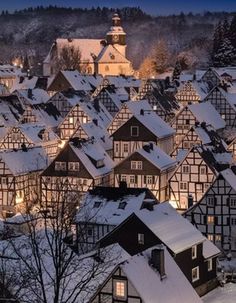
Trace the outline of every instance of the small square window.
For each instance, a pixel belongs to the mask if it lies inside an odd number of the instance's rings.
[[[206,168],[207,167],[204,166],[200,167],[200,173],[201,175],[205,175],[206,173]]]
[[[190,168],[189,165],[183,165],[182,170],[183,173],[189,173],[190,172]]]
[[[93,235],[93,231],[92,228],[88,228],[87,230],[87,234],[88,236],[92,236]]]
[[[213,243],[214,239],[214,235],[212,234],[208,234],[207,236],[208,240],[212,241]]]
[[[134,137],[138,137],[139,135],[139,127],[137,126],[131,126],[131,136]]]
[[[215,242],[221,242],[221,235],[215,235]]]
[[[138,244],[143,245],[144,245],[144,234],[142,233],[138,233]]]
[[[207,223],[210,224],[214,224],[214,216],[207,216]]]
[[[211,207],[215,206],[215,197],[214,196],[210,196],[208,197],[207,198],[207,205]]]
[[[192,269],[192,282],[194,282],[198,280],[199,280],[199,267],[196,267]]]
[[[234,225],[235,227],[236,223],[236,217],[231,217],[231,225]]]
[[[99,208],[101,206],[102,202],[98,201],[95,201],[94,204],[93,208]]]
[[[180,190],[187,190],[187,183],[185,182],[180,182]]]
[[[230,207],[236,207],[236,197],[230,197]]]

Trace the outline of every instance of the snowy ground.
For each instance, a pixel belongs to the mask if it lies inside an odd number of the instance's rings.
[[[203,297],[202,298],[203,302],[206,303],[235,303],[236,301],[236,284],[232,283],[228,283],[223,287],[219,287],[209,293]]]

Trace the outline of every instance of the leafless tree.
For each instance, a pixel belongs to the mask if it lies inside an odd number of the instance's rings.
[[[17,237],[8,236],[6,240],[0,241],[1,271],[1,281],[19,302],[52,303],[70,303],[79,302],[83,303],[87,296],[97,288],[99,284],[90,282],[96,278],[103,276],[114,261],[113,256],[109,256],[109,251],[104,250],[100,251],[95,251],[88,256],[80,256],[72,249],[68,245],[71,234],[71,227],[74,211],[69,202],[71,194],[64,190],[62,183],[57,199],[52,206],[48,213],[46,210],[38,212],[32,211],[25,215],[24,224],[24,234]]]
[[[54,66],[56,67],[57,71],[62,70],[76,70],[80,71],[81,69],[81,53],[80,49],[73,46],[69,47],[68,46],[64,46],[61,50],[58,50],[54,60]]]

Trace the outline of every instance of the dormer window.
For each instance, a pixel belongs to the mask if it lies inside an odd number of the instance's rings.
[[[127,204],[127,202],[120,202],[118,208],[119,209],[123,209],[124,210]]]
[[[104,161],[102,158],[100,161],[99,159],[96,163],[96,167],[99,168],[104,167]]]
[[[101,206],[102,202],[98,201],[95,201],[93,207],[94,208],[99,208]]]

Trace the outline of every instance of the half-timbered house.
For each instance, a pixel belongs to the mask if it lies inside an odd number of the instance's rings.
[[[198,103],[203,100],[206,96],[208,94],[209,90],[207,86],[206,82],[194,81],[186,81],[188,82],[181,83],[179,87],[178,88],[177,92],[175,95],[176,100],[181,104],[184,106],[186,106],[189,102],[194,103]]]
[[[236,256],[236,182],[235,167],[232,167],[221,172],[214,182],[209,188],[200,201],[185,212],[184,216],[197,228],[210,240],[217,246],[226,253],[231,252]]]
[[[76,70],[73,71],[67,70],[63,71],[59,71],[48,86],[47,90],[50,96],[53,96],[56,92],[67,91],[68,89],[72,89],[76,91],[84,91],[89,92],[93,90],[93,89],[88,81],[89,80]]]
[[[210,102],[204,102],[202,103],[190,104],[182,109],[176,116],[172,122],[170,123],[172,128],[176,131],[175,140],[175,146],[179,145],[182,140],[190,130],[191,128],[195,126],[196,122],[200,123],[204,122],[213,126],[215,130],[223,129],[226,125],[225,121],[222,118],[213,105],[210,104]]]
[[[47,167],[49,160],[44,150],[40,147],[24,148],[20,150],[8,150],[0,152],[0,200],[0,204],[1,214],[4,216],[6,212],[12,212],[22,210],[33,205],[35,203],[39,203],[39,196],[40,182],[39,174]]]
[[[89,303],[96,302],[101,303],[105,301],[109,302],[144,303],[149,303],[154,300],[157,302],[187,302],[200,303],[201,300],[179,268],[173,258],[164,246],[159,246],[157,245],[137,255],[124,259],[124,252],[120,253],[120,257],[115,259],[121,259],[118,265],[110,268],[111,272],[107,277],[99,286],[97,290],[93,295],[89,294],[88,295],[89,300],[84,302]]]
[[[72,230],[73,230],[73,244],[79,253],[86,253],[95,249],[98,240],[103,237],[112,230],[130,215],[134,212],[140,211],[144,208],[150,208],[158,202],[149,189],[145,188],[128,188],[124,182],[118,187],[102,187],[100,186],[88,191],[81,202],[75,218]]]
[[[75,105],[81,102],[83,102],[83,100],[87,101],[91,100],[90,99],[88,95],[85,91],[76,91],[72,89],[67,89],[69,90],[65,91],[58,92],[51,97],[48,102],[54,104],[54,105],[60,113],[63,118],[65,118],[65,117]]]
[[[46,153],[50,158],[54,158],[58,151],[59,137],[50,129],[43,125],[30,123],[28,124],[20,124],[9,129],[8,133],[4,137],[0,139],[0,150],[16,149],[22,149],[23,146],[27,148],[35,146],[42,146]]]
[[[231,83],[236,80],[236,68],[232,66],[232,67],[215,68],[211,67],[205,72],[201,79],[207,83],[211,89],[223,83],[227,83],[227,84]]]
[[[124,102],[128,101],[129,97],[129,96],[126,90],[122,88],[117,88],[113,85],[108,85],[110,86],[103,87],[98,94],[97,93],[96,100],[97,100],[103,104],[104,106],[112,116],[116,116],[114,115],[121,109],[122,105]]]
[[[115,186],[119,186],[120,181],[125,181],[128,187],[134,187],[138,188],[147,187],[154,195],[160,202],[164,201],[168,199],[168,180],[173,173],[176,167],[176,161],[173,159],[162,150],[153,143],[150,143],[145,145],[128,156],[116,165],[114,169],[114,182]]]
[[[234,161],[236,162],[236,138],[234,138],[229,144],[227,150],[228,148],[228,151],[232,153]]]
[[[61,202],[63,198],[70,203],[78,203],[81,196],[89,189],[99,185],[107,186],[111,184],[112,180],[112,171],[114,164],[112,160],[99,143],[97,143],[93,140],[88,141],[77,138],[72,138],[52,162],[44,171],[41,175],[41,200],[43,206],[52,207],[54,203]]]
[[[99,102],[95,101],[94,103],[89,101],[81,101],[76,104],[70,111],[58,127],[57,131],[59,135],[62,140],[67,140],[72,137],[75,132],[81,124],[83,124],[97,120],[99,124],[104,125],[104,128],[108,126],[112,120],[112,117],[103,105]]]
[[[113,156],[113,143],[108,132],[102,123],[96,119],[95,119],[91,122],[85,123],[80,124],[73,137],[78,137],[82,139],[86,139],[93,138],[98,142],[111,157]]]
[[[202,295],[214,288],[218,284],[217,280],[216,265],[216,258],[220,252],[218,248],[206,238],[189,222],[175,211],[167,201],[153,206],[152,210],[143,209],[142,211],[131,214],[129,217],[104,237],[99,240],[100,247],[105,247],[114,243],[117,243],[131,255],[134,255],[156,245],[164,244],[188,280],[199,294]]]
[[[113,158],[116,163],[120,161],[128,156],[136,150],[140,148],[148,142],[152,142],[160,147],[164,151],[169,154],[170,154],[173,149],[174,145],[174,136],[175,132],[168,124],[152,111],[146,111],[141,109],[139,113],[135,114],[127,121],[123,124],[112,134],[113,142]]]
[[[204,101],[209,101],[215,108],[221,116],[225,121],[227,127],[232,127],[236,126],[236,93],[231,93],[227,92],[227,88],[223,89],[223,88],[219,86],[214,88],[213,88],[206,97]]]
[[[205,145],[193,147],[188,152],[179,164],[173,175],[169,181],[170,197],[170,201],[174,207],[181,211],[188,209],[193,204],[199,201],[215,179],[219,172],[229,167],[232,163],[232,157],[231,153],[227,152],[223,144],[219,143],[219,145],[214,146],[207,146]]]

